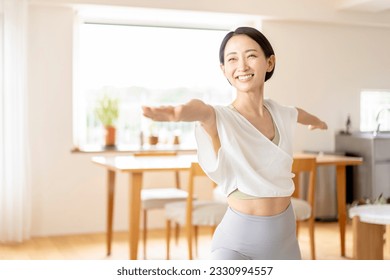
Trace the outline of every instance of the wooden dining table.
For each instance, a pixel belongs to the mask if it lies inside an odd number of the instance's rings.
[[[168,156],[98,156],[92,157],[92,162],[107,168],[107,214],[106,239],[107,255],[111,254],[112,233],[114,204],[115,182],[116,172],[129,173],[129,229],[128,233],[129,243],[129,258],[133,260],[137,259],[138,251],[138,245],[140,225],[141,192],[143,176],[144,172],[171,171],[178,171],[189,170],[192,162],[198,161],[196,154],[178,154],[180,155]]]
[[[115,182],[116,172],[129,173],[129,229],[128,233],[129,243],[129,258],[133,260],[137,259],[140,224],[140,213],[141,203],[140,199],[141,193],[143,173],[151,171],[185,171],[190,169],[191,163],[197,161],[197,156],[194,154],[181,154],[173,156],[149,156],[145,157],[139,156],[98,156],[92,157],[92,162],[101,166],[107,170],[107,214],[106,239],[107,255],[111,255],[112,232],[114,204]],[[347,216],[346,209],[346,166],[358,165],[362,163],[362,158],[333,155],[316,155],[317,166],[332,165],[336,167],[336,179],[338,210],[338,220],[340,232],[340,240],[341,256],[345,256],[345,240],[346,220]],[[293,157],[307,156],[307,154],[295,153]]]

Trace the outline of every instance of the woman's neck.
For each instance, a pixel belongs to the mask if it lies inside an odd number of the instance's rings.
[[[263,116],[264,114],[264,101],[263,94],[261,93],[245,93],[239,92],[241,93],[237,93],[237,97],[236,98],[232,103],[232,104],[239,112],[244,113],[250,115],[256,115]]]

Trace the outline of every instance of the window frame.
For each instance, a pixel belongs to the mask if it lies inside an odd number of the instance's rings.
[[[99,24],[122,25],[131,25],[151,27],[160,27],[177,28],[222,30],[225,31],[231,30],[238,26],[244,25],[259,28],[261,25],[261,20],[257,17],[245,15],[236,15],[202,12],[190,12],[193,17],[191,22],[186,15],[188,12],[182,11],[176,11],[149,9],[137,9],[132,14],[138,17],[119,17],[105,13],[105,17],[99,16],[90,10],[86,13],[80,11],[76,18],[74,28],[75,32],[74,47],[74,78],[73,101],[73,142],[77,150],[95,150],[97,151],[103,148],[99,145],[86,145],[81,142],[81,133],[85,133],[84,129],[80,123],[80,115],[86,116],[87,112],[82,113],[79,97],[80,91],[79,61],[80,51],[79,47],[80,39],[80,26],[83,24]],[[137,148],[133,146],[116,147],[117,150],[133,150]],[[155,15],[150,18],[150,12],[156,13],[160,13],[159,22],[156,22]],[[180,146],[176,149],[194,149],[193,144],[191,147]],[[173,15],[180,15],[176,19]],[[124,10],[131,11],[128,9],[121,9]],[[145,16],[146,12],[149,16]]]
[[[386,115],[390,116],[390,89],[363,89],[360,93],[360,131],[365,132],[375,132],[378,127],[378,123],[381,123],[382,129],[381,127],[380,131],[390,132],[390,118],[385,118],[382,116]],[[385,129],[382,128],[385,127]]]

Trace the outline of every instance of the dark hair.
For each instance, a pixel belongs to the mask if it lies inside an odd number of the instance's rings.
[[[221,44],[219,52],[219,58],[220,62],[223,66],[224,62],[224,60],[225,48],[227,43],[233,36],[238,35],[245,35],[249,37],[258,43],[264,53],[266,58],[268,58],[272,55],[274,55],[274,51],[269,41],[268,40],[261,32],[254,28],[250,27],[240,27],[233,31],[229,32],[224,38]],[[271,71],[266,73],[265,80],[266,81],[271,78],[274,72],[275,66],[274,67]]]

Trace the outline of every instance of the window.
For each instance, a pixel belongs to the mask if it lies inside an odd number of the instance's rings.
[[[360,131],[376,131],[379,125],[380,131],[390,131],[390,91],[376,90],[365,90],[361,92],[360,117]]]
[[[79,10],[79,24],[75,34],[78,34],[75,41],[75,83],[73,113],[74,144],[81,148],[101,147],[104,143],[104,129],[94,113],[98,100],[106,95],[119,99],[119,117],[116,123],[117,130],[116,145],[121,146],[139,146],[141,142],[140,136],[141,132],[146,136],[157,133],[159,137],[159,145],[171,144],[177,134],[183,146],[195,147],[194,123],[175,123],[153,122],[142,116],[141,105],[174,105],[183,103],[196,97],[210,104],[228,104],[233,98],[234,92],[220,70],[218,55],[220,43],[228,31],[240,25],[260,27],[259,18],[245,15],[145,9],[109,8],[105,7],[94,10]]]

